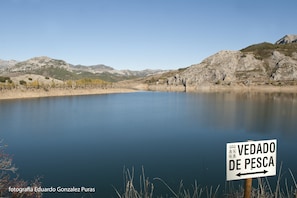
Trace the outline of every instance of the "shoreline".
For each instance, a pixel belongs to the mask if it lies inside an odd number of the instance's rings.
[[[185,87],[180,85],[174,86],[154,85],[150,85],[147,90],[154,91],[176,92],[197,93],[207,93],[222,92],[226,92],[243,93],[250,92],[271,93],[297,93],[297,86],[273,86],[265,85],[251,86],[237,85],[231,86],[217,85],[195,86],[187,86],[186,90],[185,92]]]
[[[184,86],[163,86],[158,85],[156,86],[149,86],[147,87],[141,86],[142,89],[138,89],[141,87],[127,88],[129,87],[117,88],[110,88],[102,89],[104,88],[76,89],[65,89],[57,88],[48,90],[40,89],[34,89],[26,90],[22,89],[2,90],[0,92],[0,100],[23,99],[35,98],[52,97],[74,96],[89,95],[109,94],[120,93],[131,93],[143,90],[150,91],[173,92],[184,92]],[[186,93],[202,93],[223,92],[227,92],[244,93],[248,92],[271,93],[297,93],[297,86],[281,86],[283,87],[275,86],[224,86],[216,85],[218,86],[211,85],[213,86],[188,87]]]
[[[108,94],[121,93],[128,93],[137,92],[138,90],[126,88],[109,88],[105,89],[99,88],[93,88],[91,89],[51,89],[47,91],[46,91],[42,89],[22,90],[23,89],[4,90],[0,91],[0,100],[22,99],[36,98],[55,97],[71,96],[92,95]]]

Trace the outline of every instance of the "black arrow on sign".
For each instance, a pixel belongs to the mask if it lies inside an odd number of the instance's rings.
[[[246,175],[260,174],[261,173],[265,174],[269,171],[266,170],[262,170],[264,171],[253,172],[245,173],[239,173],[235,175],[239,177],[241,176]]]

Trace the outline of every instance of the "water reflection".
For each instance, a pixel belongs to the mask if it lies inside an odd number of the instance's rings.
[[[71,186],[86,185],[97,188],[94,197],[114,197],[114,191],[111,185],[118,187],[122,184],[121,177],[123,166],[139,168],[143,165],[149,177],[160,177],[172,186],[178,185],[180,180],[191,183],[196,179],[199,184],[208,186],[225,185],[225,147],[227,142],[244,141],[248,139],[260,140],[265,139],[278,139],[278,163],[284,161],[284,167],[291,168],[296,176],[297,162],[294,158],[296,149],[297,129],[297,94],[281,93],[171,93],[143,92],[141,93],[102,95],[3,101],[0,101],[0,116],[1,136],[9,146],[9,151],[15,156],[14,161],[20,168],[19,172],[22,177],[30,179],[37,175],[44,176],[43,183],[46,187],[58,185]]]
[[[297,124],[296,120],[297,116],[297,93],[267,93],[249,92],[247,93],[219,93],[197,94],[192,94],[192,103],[195,102],[196,111],[190,111],[194,114],[193,117],[199,118],[198,123],[206,124],[211,128],[226,130],[233,130],[244,131],[250,133],[273,134],[280,134],[287,137],[297,136]],[[195,99],[194,95],[201,95],[200,100]]]

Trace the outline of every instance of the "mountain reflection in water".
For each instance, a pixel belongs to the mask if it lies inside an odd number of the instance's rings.
[[[196,102],[199,107],[203,106],[204,108],[198,110],[203,112],[192,111],[192,113],[205,115],[203,116],[192,115],[196,117],[202,118],[203,122],[207,123],[208,126],[218,129],[229,130],[244,130],[250,133],[258,133],[267,134],[280,133],[284,136],[297,136],[297,125],[296,121],[297,117],[297,93],[270,93],[248,92],[246,93],[214,93],[204,94],[203,100],[197,100]]]

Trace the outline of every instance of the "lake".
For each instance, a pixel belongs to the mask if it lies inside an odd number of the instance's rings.
[[[220,186],[220,190],[223,194],[226,178],[226,144],[232,142],[238,142],[250,140],[260,140],[277,139],[277,168],[282,161],[284,177],[288,177],[288,183],[292,182],[288,171],[289,167],[297,178],[297,162],[296,158],[297,146],[297,94],[283,93],[176,93],[158,92],[137,92],[135,93],[63,97],[40,98],[19,100],[6,100],[0,101],[0,137],[8,147],[6,151],[12,155],[21,178],[31,180],[37,176],[41,176],[42,187],[88,187],[95,188],[96,193],[45,193],[43,197],[117,197],[114,188],[123,193],[124,186],[123,177],[123,168],[135,169],[135,184],[139,183],[139,177],[143,165],[147,177],[154,183],[156,194],[170,194],[169,190],[158,180],[152,180],[156,177],[162,178],[173,190],[177,190],[181,179],[189,189],[195,180],[202,186]],[[269,177],[273,183],[276,177]]]

